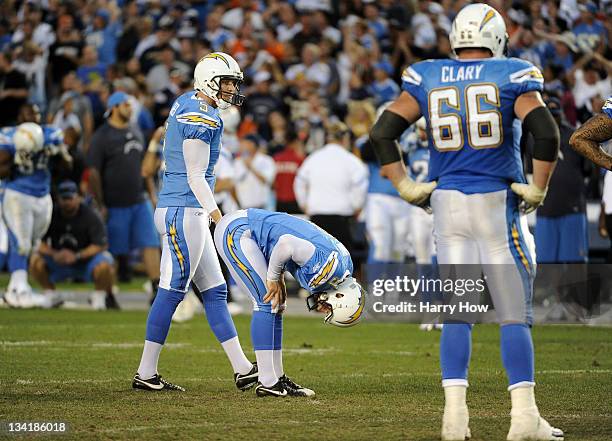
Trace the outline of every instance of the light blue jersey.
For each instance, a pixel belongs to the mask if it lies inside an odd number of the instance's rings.
[[[14,165],[11,177],[2,181],[2,187],[32,196],[37,197],[41,197],[50,193],[50,187],[51,177],[48,165],[49,157],[56,153],[60,147],[64,144],[63,133],[58,127],[43,125],[44,145],[42,150],[34,155],[27,161],[20,165]],[[16,127],[7,127],[0,130],[0,150],[8,151],[11,155],[15,155],[16,149],[13,140],[14,133],[17,129]]]
[[[247,214],[251,235],[269,263],[271,254],[281,236],[289,234],[312,243],[315,248],[315,254],[301,267],[292,261],[287,262],[285,269],[290,272],[303,288],[311,293],[324,291],[330,289],[347,275],[353,273],[353,263],[347,250],[340,242],[319,227],[308,221],[287,214],[259,209],[248,209]]]
[[[402,89],[417,99],[422,113],[427,121],[430,148],[429,179],[438,181],[437,189],[449,189],[461,191],[466,194],[487,193],[507,189],[512,182],[525,182],[520,151],[520,132],[515,124],[514,104],[518,96],[531,91],[543,91],[543,78],[541,72],[529,62],[518,59],[499,59],[492,58],[475,60],[429,60],[417,63],[406,69],[402,77]]]
[[[209,150],[209,163],[204,177],[213,192],[215,184],[214,168],[219,157],[221,136],[223,129],[223,123],[216,108],[197,98],[195,90],[179,96],[173,105],[166,123],[166,128],[163,153],[166,167],[161,190],[159,196],[158,207],[201,207],[190,187],[187,180],[187,174],[183,151],[183,141],[187,139],[198,139],[206,143]]]

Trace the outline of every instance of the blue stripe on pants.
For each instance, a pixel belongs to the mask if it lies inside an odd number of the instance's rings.
[[[165,219],[168,244],[171,252],[172,260],[172,276],[170,284],[171,289],[185,291],[187,283],[189,279],[190,269],[190,262],[188,249],[184,234],[183,220],[184,218],[184,207],[168,207]]]
[[[239,218],[229,224],[224,232],[223,241],[223,246],[224,252],[236,272],[247,287],[260,306],[269,308],[271,304],[263,304],[263,298],[267,291],[266,286],[248,260],[241,247],[240,240],[245,231],[249,229],[246,218]]]

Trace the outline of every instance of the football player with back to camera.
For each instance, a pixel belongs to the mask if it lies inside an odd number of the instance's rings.
[[[314,396],[315,392],[294,382],[285,374],[282,359],[282,314],[285,308],[286,292],[283,273],[287,270],[310,295],[307,299],[308,309],[326,313],[325,322],[342,327],[352,326],[360,320],[365,306],[365,293],[357,281],[352,277],[353,265],[350,254],[340,242],[313,223],[287,214],[258,209],[247,209],[226,215],[217,225],[214,235],[216,247],[234,279],[242,288],[251,295],[254,308],[251,325],[251,335],[259,371],[259,382],[256,387],[256,392],[259,397]]]
[[[504,58],[507,36],[504,20],[496,10],[485,4],[473,4],[465,7],[457,14],[450,31],[450,43],[456,59],[422,61],[408,67],[402,77],[402,94],[386,110],[372,129],[371,138],[384,173],[409,203],[433,209],[435,238],[439,264],[482,264],[500,324],[502,361],[507,374],[512,407],[508,440],[563,440],[563,432],[553,427],[540,416],[534,397],[534,352],[530,329],[532,322],[532,285],[535,274],[534,242],[521,211],[531,211],[543,203],[559,147],[559,132],[554,120],[542,101],[543,78],[539,70],[526,60]],[[468,365],[471,351],[471,324],[463,322],[444,323],[440,345],[440,359],[445,400],[441,434],[442,440],[463,440],[470,437],[468,409],[466,399]],[[422,114],[427,120],[431,148],[429,182],[418,183],[408,178],[395,141]],[[533,184],[527,184],[524,178],[519,145],[519,120],[534,137]]]
[[[227,289],[209,228],[209,216],[217,224],[222,217],[213,196],[215,181],[214,168],[220,153],[223,124],[218,110],[243,103],[244,96],[238,93],[244,76],[235,60],[227,54],[215,52],[203,57],[196,66],[194,74],[194,90],[181,95],[172,106],[166,125],[163,152],[166,167],[154,219],[158,231],[162,236],[161,276],[158,293],[151,307],[147,321],[145,344],[139,368],[133,380],[133,387],[153,391],[166,389],[185,390],[163,379],[157,372],[158,359],[169,330],[172,316],[193,281],[202,299],[210,327],[226,353],[233,368],[236,386],[242,390],[252,387],[257,381],[257,367],[247,359],[240,345],[236,330],[227,306]]]

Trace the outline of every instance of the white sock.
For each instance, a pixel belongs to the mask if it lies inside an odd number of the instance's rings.
[[[245,355],[241,347],[238,336],[236,336],[222,343],[221,344],[232,366],[233,372],[241,374],[247,374],[252,368],[252,364]]]
[[[445,402],[445,407],[454,408],[462,408],[467,407],[466,400],[466,396],[467,386],[457,385],[451,386],[444,386]]]
[[[23,290],[24,287],[29,287],[27,275],[27,270],[16,270],[11,273],[9,284],[9,289]]]
[[[533,408],[537,408],[535,399],[534,388],[533,386],[527,386],[521,387],[514,388],[510,391],[512,406],[512,410],[521,410]]]
[[[264,386],[268,387],[272,386],[278,382],[279,377],[276,373],[274,367],[274,357],[273,355],[274,351],[270,350],[260,350],[255,352],[258,365],[259,376],[259,380]]]
[[[282,350],[274,350],[273,353],[273,359],[274,367],[275,371],[279,377],[279,378],[283,376],[284,374],[283,364],[282,359]]]
[[[157,367],[160,353],[162,349],[163,345],[151,341],[145,340],[145,343],[141,360],[140,365],[138,371],[139,376],[143,379],[149,379],[157,374]]]

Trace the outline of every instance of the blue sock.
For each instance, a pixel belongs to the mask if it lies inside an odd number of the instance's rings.
[[[163,345],[168,334],[172,317],[178,305],[184,297],[184,293],[164,289],[159,287],[154,301],[149,312],[146,328],[146,340],[158,343]]]
[[[274,338],[273,349],[276,350],[281,350],[282,348],[282,324],[283,314],[274,314],[275,318],[274,327]]]
[[[467,380],[468,369],[471,352],[471,332],[472,326],[465,323],[444,323],[440,340],[440,361],[442,373],[442,380],[456,379]]]
[[[277,314],[261,311],[254,311],[253,314],[251,324],[251,332],[253,347],[255,351],[264,350],[272,350],[277,349],[275,343],[275,335],[277,332]],[[282,321],[280,321],[280,322],[282,326]]]
[[[530,330],[527,324],[508,324],[501,326],[500,332],[502,361],[505,368],[510,386],[523,382],[529,382],[534,383],[534,350]]]
[[[219,342],[222,343],[232,338],[237,336],[237,334],[234,323],[228,309],[227,302],[227,286],[224,284],[209,289],[200,293],[203,303],[209,325]]]

